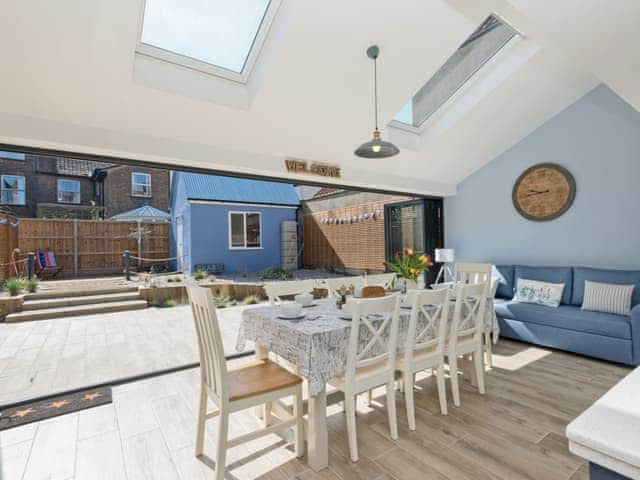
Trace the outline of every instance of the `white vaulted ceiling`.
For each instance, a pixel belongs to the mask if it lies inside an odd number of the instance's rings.
[[[640,108],[640,57],[635,50],[640,41],[640,9],[636,0],[402,0],[391,2],[380,0],[283,0],[246,86],[166,64],[150,67],[140,64],[136,51],[142,0],[34,0],[23,2],[3,0],[0,23],[0,143],[49,148],[287,178],[283,159],[290,157],[341,165],[343,176],[341,184],[427,194],[454,195],[455,185],[602,81],[636,108]],[[525,35],[526,55],[511,60],[514,66],[489,88],[472,92],[475,99],[453,116],[419,134],[383,129],[385,137],[399,138],[400,154],[390,159],[374,160],[355,157],[352,150],[370,137],[372,128],[372,65],[364,53],[369,44],[379,44],[381,123],[386,126],[414,93],[429,79],[465,38],[494,11]]]

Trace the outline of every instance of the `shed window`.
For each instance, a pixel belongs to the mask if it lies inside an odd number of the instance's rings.
[[[0,181],[0,196],[2,204],[13,205],[25,205],[25,176],[9,175],[2,175]]]
[[[234,249],[251,248],[261,248],[261,214],[258,212],[229,212],[229,226],[230,248]]]
[[[147,173],[132,172],[132,196],[141,197],[151,197],[151,175]]]
[[[79,204],[81,203],[80,190],[80,182],[75,180],[57,180],[57,201],[61,203]]]

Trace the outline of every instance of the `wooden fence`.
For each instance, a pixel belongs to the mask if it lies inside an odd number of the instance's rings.
[[[58,219],[32,219],[20,218],[17,233],[18,246],[23,257],[30,251],[47,250],[53,251],[56,257],[56,261],[64,267],[62,275],[68,277],[119,273],[123,271],[123,251],[130,250],[134,255],[150,258],[166,258],[170,256],[169,239],[169,224],[140,223],[142,233],[139,252],[137,234],[138,222],[99,221]],[[0,249],[4,249],[2,242],[0,232]],[[136,261],[132,259],[132,266],[137,266]]]
[[[0,214],[0,281],[14,275],[14,268],[11,264],[12,258],[12,252],[14,248],[18,248],[18,220],[10,214]]]

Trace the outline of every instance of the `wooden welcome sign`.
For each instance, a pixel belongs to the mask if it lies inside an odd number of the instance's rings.
[[[340,166],[330,165],[315,162],[309,163],[307,161],[294,159],[285,159],[285,164],[288,172],[300,174],[313,174],[328,177],[341,178]]]

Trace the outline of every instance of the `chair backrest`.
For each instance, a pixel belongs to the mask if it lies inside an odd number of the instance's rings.
[[[436,354],[444,354],[449,323],[448,316],[450,300],[450,290],[445,288],[440,290],[416,290],[409,293],[412,306],[407,334],[405,357],[407,364],[411,363],[414,353],[433,349]]]
[[[386,273],[382,274],[367,275],[365,278],[365,282],[367,286],[382,286],[388,289],[393,285],[396,274],[394,273]]]
[[[315,280],[297,280],[295,281],[269,282],[264,284],[265,291],[270,303],[273,304],[281,302],[281,297],[286,296],[295,295],[303,293],[310,293],[314,290]]]
[[[339,288],[343,286],[347,286],[354,285],[355,288],[361,288],[365,286],[364,278],[360,276],[354,276],[350,277],[344,277],[328,278],[323,280],[329,291],[329,296],[333,296]]]
[[[352,381],[359,368],[368,367],[367,374],[374,374],[376,370],[380,372],[394,372],[399,320],[399,313],[400,299],[399,295],[390,295],[385,297],[368,299],[357,299],[353,298],[348,301],[347,306],[352,316],[345,375],[347,383]]]
[[[228,389],[228,373],[222,340],[211,290],[194,285],[188,285],[187,290],[193,314],[198,341],[201,377],[202,381],[209,389],[211,393],[221,401],[226,400]]]
[[[491,287],[492,269],[493,268],[492,264],[482,263],[456,263],[454,269],[454,281],[457,283],[469,284],[486,283],[487,285],[485,294],[489,295]]]
[[[486,295],[487,283],[481,283],[469,284],[457,283],[454,287],[455,302],[449,342],[454,348],[460,339],[472,339],[480,341],[483,329],[486,303],[487,298]]]

